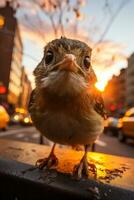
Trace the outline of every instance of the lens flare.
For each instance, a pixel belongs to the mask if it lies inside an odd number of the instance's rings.
[[[105,83],[101,82],[97,82],[95,85],[95,87],[101,91],[102,93],[104,91],[105,87]]]

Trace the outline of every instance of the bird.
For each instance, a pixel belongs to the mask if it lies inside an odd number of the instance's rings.
[[[103,132],[104,126],[104,121],[106,114],[104,103],[101,93],[95,86],[97,79],[91,63],[91,57],[92,49],[84,42],[74,39],[70,39],[62,36],[61,38],[55,39],[48,43],[45,47],[43,57],[41,61],[34,70],[33,73],[35,77],[35,89],[32,91],[28,107],[33,123],[39,132],[54,143],[48,158],[37,159],[36,165],[42,170],[44,167],[51,168],[58,164],[58,159],[55,154],[55,148],[56,144],[69,145],[73,146],[78,145],[84,145],[84,154],[79,163],[74,166],[73,174],[78,178],[88,177],[89,167],[93,167],[91,163],[88,162],[87,155],[89,149],[98,137]]]

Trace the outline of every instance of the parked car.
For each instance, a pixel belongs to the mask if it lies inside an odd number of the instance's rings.
[[[10,124],[19,125],[21,124],[23,120],[27,113],[27,111],[25,109],[21,108],[16,108],[15,111],[15,113],[11,116],[10,120]]]
[[[118,120],[120,119],[113,117],[109,117],[105,120],[104,125],[104,133],[110,135],[118,135]]]
[[[21,125],[25,126],[29,126],[32,125],[32,120],[29,114],[28,114],[24,116],[21,122]]]
[[[20,112],[16,112],[11,116],[10,121],[11,126],[12,124],[17,125],[19,125],[23,119],[23,114],[19,113]]]
[[[3,106],[0,105],[0,130],[1,128],[4,132],[6,130],[9,120],[9,116],[6,110]]]
[[[118,138],[120,142],[125,142],[127,138],[133,138],[134,140],[134,107],[130,109],[125,113],[124,117],[120,118],[118,124],[119,130],[118,134]]]

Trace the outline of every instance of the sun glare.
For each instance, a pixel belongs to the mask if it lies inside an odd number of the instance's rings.
[[[105,87],[105,83],[103,82],[97,82],[95,85],[95,87],[101,91],[102,93],[104,91]]]

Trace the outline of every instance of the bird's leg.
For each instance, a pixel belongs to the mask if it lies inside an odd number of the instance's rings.
[[[41,169],[43,169],[45,167],[50,168],[57,165],[58,164],[58,160],[54,153],[54,149],[55,149],[56,144],[55,142],[48,157],[46,158],[40,159],[36,161],[36,166],[37,166]]]
[[[95,146],[96,146],[95,142],[94,142],[91,147],[91,151],[94,152],[95,152]]]
[[[90,145],[85,145],[85,152],[79,164],[74,167],[74,175],[79,179],[83,177],[86,177],[87,179],[89,170],[93,172],[92,173],[96,175],[96,166],[94,164],[88,163],[87,158],[88,148],[89,150]]]

